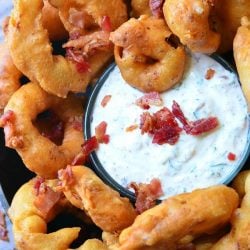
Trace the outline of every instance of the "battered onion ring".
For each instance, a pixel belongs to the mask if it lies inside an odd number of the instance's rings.
[[[0,46],[0,114],[2,114],[5,107],[10,98],[17,89],[21,87],[20,81],[19,81],[22,75],[22,74],[16,67],[13,63],[12,59],[9,52],[8,48],[5,43],[1,43]]]
[[[33,179],[19,188],[13,199],[10,207],[8,213],[11,220],[13,224],[13,232],[16,246],[18,250],[42,250],[66,250],[70,245],[78,236],[80,229],[79,227],[71,228],[67,228],[61,229],[55,232],[47,234],[47,223],[53,219],[58,214],[64,209],[65,203],[61,198],[51,209],[47,215],[44,215],[34,204],[36,197],[34,190],[35,179]]]
[[[60,17],[66,29],[71,33],[78,32],[76,33],[85,34],[89,32],[89,31],[98,30],[102,24],[103,19],[105,16],[109,18],[111,25],[112,30],[116,29],[123,23],[127,20],[127,13],[126,6],[122,0],[101,0],[103,1],[95,0],[80,0],[71,0],[67,1],[59,0],[49,0],[50,3],[57,8],[58,8]]]
[[[12,112],[14,117],[8,121],[3,123],[5,135],[6,146],[16,149],[18,153],[21,157],[26,167],[37,174],[46,178],[52,178],[57,176],[57,171],[69,164],[80,150],[83,142],[83,138],[81,129],[76,129],[74,122],[73,123],[74,118],[81,118],[83,113],[82,104],[75,96],[69,96],[66,100],[49,94],[40,88],[38,84],[34,83],[27,83],[14,93],[5,108],[5,113]],[[64,123],[64,137],[61,145],[57,145],[45,137],[41,135],[37,128],[32,123],[36,118],[38,114],[48,109],[54,111]]]
[[[90,239],[86,241],[85,241],[83,245],[76,249],[77,250],[110,250],[103,242],[97,239]],[[69,250],[71,250],[70,248]]]
[[[232,228],[230,232],[230,233],[225,236],[214,245],[211,249],[212,250],[222,250],[229,249],[227,250],[236,249],[240,249],[245,250],[250,249],[250,226],[249,228],[250,222],[250,175],[248,172],[248,175],[245,180],[245,195],[241,203],[241,206],[234,213],[231,220]]]
[[[7,35],[8,39],[7,40],[14,63],[30,80],[39,82],[42,88],[48,92],[61,97],[66,97],[69,91],[77,92],[81,91],[85,91],[86,87],[91,80],[97,73],[103,65],[110,57],[111,53],[109,52],[99,52],[90,57],[88,61],[90,66],[89,71],[80,74],[74,62],[59,55],[52,55],[52,48],[49,42],[48,33],[43,27],[42,22],[42,16],[43,0],[34,0],[31,2],[27,0],[18,0],[14,2],[14,6],[9,23]]]
[[[186,193],[171,197],[153,208],[146,211],[137,217],[134,223],[128,228],[123,230],[119,236],[120,250],[158,249],[175,249],[179,242],[183,237],[188,236],[192,239],[203,233],[211,232],[217,230],[228,222],[234,210],[237,208],[239,200],[237,193],[231,188],[222,185],[204,189],[196,190],[191,193]]]
[[[234,57],[238,72],[242,87],[243,91],[248,102],[248,107],[250,103],[250,21],[245,17],[243,18],[242,19],[242,26],[238,28],[238,30],[233,43],[234,55]]]
[[[111,33],[110,38],[115,45],[114,53],[116,62],[124,79],[134,87],[145,92],[149,92],[153,91],[162,92],[170,88],[181,80],[185,69],[185,57],[186,57],[184,48],[178,44],[171,45],[172,34],[165,24],[164,20],[152,17],[142,16],[138,19],[132,18],[121,26],[115,31]]]
[[[181,42],[194,52],[207,53],[211,53],[215,52],[218,48],[220,44],[220,34],[215,32],[210,29],[209,17],[211,10],[214,5],[215,0],[177,0],[166,0],[163,6],[163,12],[167,23],[172,32],[180,38]]]
[[[83,210],[88,214],[95,224],[103,230],[109,232],[119,231],[132,224],[136,216],[135,210],[127,198],[121,198],[118,193],[102,182],[96,175],[93,171],[86,167],[82,166],[73,166],[72,171],[73,179],[69,182],[66,181],[64,188],[65,188],[64,193],[66,197],[74,206]],[[63,182],[64,180],[62,177],[61,179]]]
[[[149,0],[132,0],[131,3],[132,10],[132,14],[134,17],[138,17],[142,15],[146,15],[150,16],[152,14],[150,8],[149,4]]]

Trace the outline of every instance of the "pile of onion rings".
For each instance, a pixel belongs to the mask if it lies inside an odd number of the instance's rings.
[[[185,67],[186,52],[191,51],[210,54],[216,51],[220,53],[234,49],[234,57],[245,95],[250,103],[250,0],[226,0],[180,0],[132,0],[129,7],[121,0],[67,0],[15,0],[12,14],[4,23],[5,42],[0,46],[0,126],[4,130],[6,146],[16,150],[26,167],[37,176],[22,185],[14,196],[8,213],[12,222],[15,241],[18,250],[34,249],[63,250],[69,249],[90,250],[149,250],[224,249],[250,249],[250,204],[249,200],[250,184],[249,171],[240,173],[233,183],[231,188],[223,185],[212,187],[174,196],[157,205],[153,202],[152,208],[148,208],[139,215],[133,203],[108,186],[89,168],[85,166],[88,154],[97,148],[103,136],[84,142],[82,124],[85,100],[75,93],[85,92],[87,87],[93,84],[113,55],[124,79],[133,86],[144,92],[165,91],[181,81]],[[62,212],[76,216],[85,225],[93,225],[101,231],[102,235],[91,237],[78,244],[77,248],[71,244],[78,238],[81,238],[80,227],[66,227],[49,232],[49,226]],[[131,17],[128,21],[127,8],[132,10]]]

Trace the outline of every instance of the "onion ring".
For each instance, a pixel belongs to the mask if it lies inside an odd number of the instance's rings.
[[[2,114],[5,107],[10,98],[16,90],[20,88],[21,85],[20,80],[22,73],[17,69],[15,65],[14,65],[7,46],[5,43],[1,43],[3,44],[0,44],[0,114]]]
[[[180,38],[181,42],[189,48],[192,52],[208,53],[209,54],[215,52],[218,48],[220,44],[220,34],[215,32],[210,29],[209,17],[211,13],[210,13],[216,1],[214,0],[194,0],[196,1],[188,0],[169,0],[164,3],[163,7],[163,11],[165,19],[171,31]]]
[[[6,107],[0,123],[4,127],[6,146],[16,149],[18,153],[21,157],[26,167],[37,174],[46,178],[51,178],[56,177],[58,170],[64,167],[72,161],[75,156],[81,149],[81,145],[83,142],[83,138],[81,129],[75,128],[74,119],[82,117],[83,111],[81,102],[75,96],[70,96],[66,99],[62,99],[58,97],[49,94],[40,88],[38,84],[34,83],[29,83],[24,85],[13,94]],[[61,145],[57,145],[47,138],[41,135],[37,128],[34,126],[33,121],[36,119],[37,115],[48,109],[50,109],[54,111],[64,123],[64,137]],[[8,113],[10,117],[8,119]]]
[[[64,171],[68,170],[61,170],[59,174],[59,178],[63,183],[64,193],[67,199],[76,207],[85,211],[97,226],[103,230],[109,232],[119,231],[132,224],[136,216],[136,213],[132,205],[127,198],[121,198],[118,193],[102,182],[96,175],[93,171],[86,167],[82,166],[69,166],[72,171],[72,176],[70,182],[65,176]]]
[[[172,45],[172,34],[165,24],[164,20],[152,17],[142,16],[138,19],[132,18],[121,26],[115,31],[111,33],[110,38],[115,45],[115,60],[119,68],[124,79],[131,85],[145,92],[150,92],[154,91],[159,92],[165,91],[180,81],[183,75],[185,67],[185,59],[186,57],[184,48],[174,41]]]
[[[7,37],[8,45],[10,49],[11,55],[15,64],[30,80],[39,82],[41,87],[48,92],[61,97],[66,97],[69,91],[75,92],[84,91],[89,83],[96,75],[103,65],[111,56],[111,52],[99,52],[89,58],[89,70],[83,73],[78,70],[75,64],[72,60],[67,59],[60,55],[52,55],[52,48],[49,42],[48,33],[43,27],[42,22],[42,16],[43,0],[35,0],[31,2],[27,0],[18,0],[14,2],[14,8],[11,15],[8,27]]]
[[[124,250],[155,249],[166,249],[166,245],[170,249],[176,249],[180,240],[187,235],[192,239],[203,233],[215,231],[224,225],[229,221],[233,211],[237,208],[239,201],[237,193],[231,188],[221,185],[203,189],[196,190],[190,193],[185,193],[171,197],[153,208],[146,211],[140,215],[138,215],[134,223],[129,227],[123,230],[119,236],[120,250]]]

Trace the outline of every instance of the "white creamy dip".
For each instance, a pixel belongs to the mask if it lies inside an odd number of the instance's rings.
[[[191,121],[214,116],[219,119],[219,127],[212,131],[200,136],[187,135],[183,130],[178,141],[175,145],[164,144],[160,145],[152,143],[152,137],[147,133],[142,135],[139,127],[131,131],[125,130],[132,125],[140,125],[140,115],[145,111],[134,103],[145,94],[132,87],[124,81],[117,67],[110,73],[98,95],[93,110],[93,116],[91,126],[91,134],[95,135],[95,127],[103,121],[107,123],[107,133],[110,137],[110,142],[106,144],[101,144],[96,153],[105,170],[120,184],[126,188],[130,182],[148,183],[154,178],[160,178],[164,194],[161,198],[165,198],[180,193],[190,191],[197,188],[201,188],[224,182],[226,178],[230,176],[241,160],[248,140],[248,125],[247,105],[236,75],[223,68],[220,64],[210,57],[199,54],[194,54],[190,57],[188,66],[182,82],[160,95],[164,102],[162,107],[152,106],[147,111],[153,113],[165,107],[171,109],[173,99],[179,104],[186,117]],[[208,69],[212,69],[216,72],[209,81],[205,77]],[[112,95],[106,106],[102,107],[101,102],[106,95]],[[236,155],[236,159],[232,162],[227,158],[230,152]]]

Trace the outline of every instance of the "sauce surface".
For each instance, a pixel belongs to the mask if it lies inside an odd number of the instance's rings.
[[[164,195],[160,198],[165,198],[179,193],[192,191],[193,189],[206,187],[223,182],[230,176],[242,158],[248,141],[248,130],[249,124],[247,110],[247,105],[236,75],[226,70],[215,60],[207,56],[199,54],[193,54],[190,58],[183,80],[180,84],[161,94],[163,101],[163,106],[151,106],[147,111],[153,113],[164,107],[171,109],[174,100],[179,104],[187,118],[192,121],[213,116],[217,117],[219,121],[219,127],[212,131],[199,136],[188,135],[183,130],[178,141],[175,145],[164,144],[160,145],[152,143],[152,137],[146,133],[142,135],[139,127],[141,114],[145,111],[134,103],[145,94],[132,87],[124,81],[117,66],[109,75],[97,96],[93,111],[93,118],[91,124],[91,134],[95,135],[95,127],[103,121],[107,123],[107,133],[110,137],[110,142],[106,144],[101,144],[96,153],[103,166],[113,179],[126,188],[131,182],[148,183],[154,178],[160,178]],[[104,108],[101,103],[106,95],[112,95]],[[215,72],[209,81],[206,76],[209,69]],[[138,125],[137,129],[128,130],[132,125]],[[236,156],[234,160],[227,156],[231,153]]]

